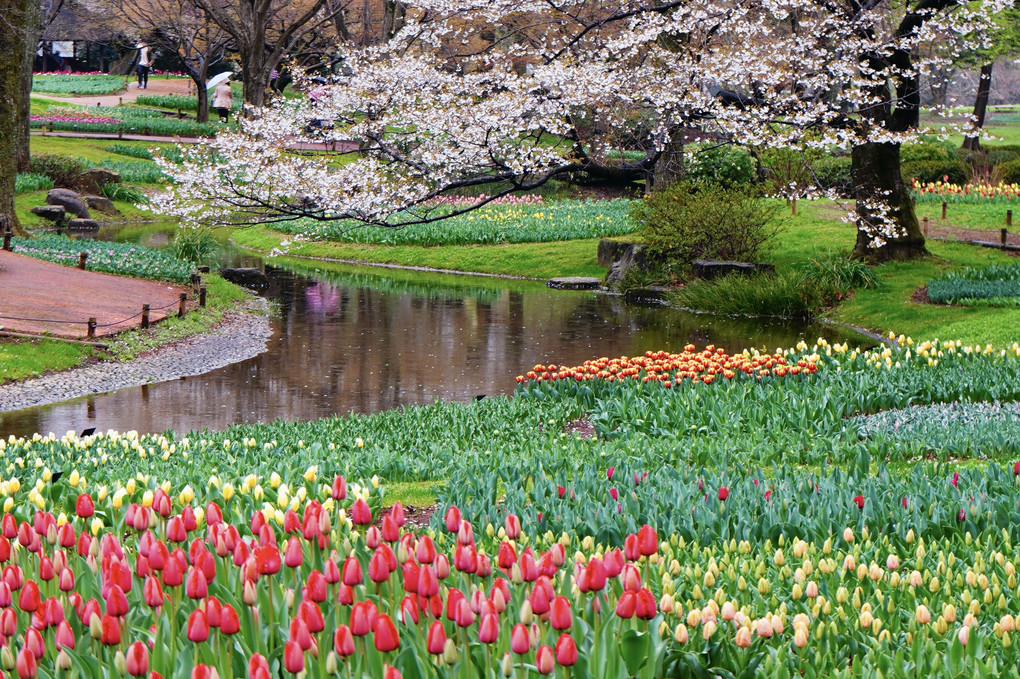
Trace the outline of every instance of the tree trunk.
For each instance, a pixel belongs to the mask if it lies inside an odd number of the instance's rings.
[[[197,100],[197,107],[196,120],[199,124],[208,122],[209,116],[209,104],[208,91],[206,88],[206,78],[200,78],[195,80],[196,84]]]
[[[896,259],[908,259],[928,254],[925,245],[925,239],[917,219],[912,198],[902,179],[900,171],[900,144],[869,142],[853,148],[851,168],[858,214],[858,233],[854,255],[873,261],[886,261]],[[884,204],[888,209],[888,217],[896,226],[897,235],[893,237],[882,236],[885,243],[877,247],[872,244],[875,225],[881,227],[880,211],[875,204]]]
[[[242,72],[243,92],[244,101],[251,106],[260,107],[264,105],[271,67],[266,68],[265,56],[260,54],[260,58],[250,60],[244,67]]]
[[[684,162],[684,139],[685,131],[683,127],[677,126],[673,131],[660,157],[654,167],[650,189],[657,191],[664,190],[670,185],[683,179],[685,173]]]
[[[980,130],[984,127],[990,93],[994,61],[981,66],[973,114],[975,119],[975,123],[978,133],[973,136],[965,137],[962,148],[966,150],[975,151],[980,150]]]
[[[23,49],[18,87],[13,90],[6,90],[15,92],[16,107],[15,138],[15,164],[19,172],[28,172],[30,165],[30,129],[29,125],[30,105],[34,61],[42,28],[41,23],[39,1],[22,1],[20,5],[24,8],[25,16],[21,45]]]
[[[21,234],[21,230],[14,208],[14,187],[17,170],[16,165],[18,122],[20,99],[16,94],[20,92],[24,51],[20,46],[24,45],[26,22],[31,13],[32,0],[0,0],[0,45],[19,46],[19,49],[0,49],[0,92],[15,93],[15,96],[0,96],[0,234],[10,226]]]

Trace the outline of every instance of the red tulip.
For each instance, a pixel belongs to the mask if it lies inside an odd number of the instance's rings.
[[[728,498],[729,492],[727,487],[720,487],[718,494],[718,498],[720,501],[724,501]]]
[[[195,643],[205,642],[209,636],[209,626],[206,614],[202,609],[198,608],[191,612],[187,624],[187,636],[189,640]]]
[[[537,671],[541,674],[551,674],[554,668],[554,657],[552,648],[546,645],[541,645],[536,652],[536,661],[535,663]]]
[[[270,670],[268,661],[264,656],[258,653],[254,653],[250,658],[248,664],[248,675],[249,679],[254,679],[257,672],[264,671],[268,677]]]
[[[58,624],[55,636],[55,646],[58,650],[64,648],[75,649],[76,638],[70,624],[65,620]]]
[[[32,679],[37,676],[38,668],[36,659],[32,652],[27,647],[23,647],[18,651],[16,661],[16,669],[19,679]]]
[[[264,575],[270,575],[278,573],[282,567],[282,563],[279,551],[274,543],[269,545],[261,545],[255,549],[253,553],[257,564],[259,574]]]
[[[447,637],[442,623],[436,620],[430,626],[427,636],[426,646],[429,653],[437,656],[443,652]]]
[[[641,588],[641,576],[639,570],[632,564],[626,564],[621,577],[622,583],[625,590],[635,592]]]
[[[637,608],[637,597],[634,591],[624,591],[617,603],[615,611],[617,616],[626,619],[634,618]]]
[[[389,579],[390,571],[385,553],[380,546],[373,554],[369,562],[369,576],[372,582],[379,583],[384,582]]]
[[[422,564],[430,564],[434,563],[437,557],[437,551],[433,540],[428,536],[422,536],[417,543],[415,551],[415,559]]]
[[[400,527],[390,512],[383,516],[382,525],[382,536],[384,540],[391,543],[399,540],[400,536]]]
[[[204,599],[208,594],[208,585],[206,577],[200,569],[192,567],[188,572],[185,588],[186,594],[190,599]]]
[[[46,650],[46,646],[41,634],[37,629],[30,628],[25,631],[25,646],[30,650],[37,660],[42,658]]]
[[[641,556],[637,534],[629,534],[625,537],[624,546],[624,555],[628,561],[636,561],[640,559]]]
[[[400,672],[397,668],[390,666],[386,666],[384,672],[383,679],[402,679],[402,676]]]
[[[240,628],[240,623],[238,614],[231,604],[225,604],[222,609],[219,628],[222,634],[231,635],[238,633]]]
[[[284,554],[284,562],[287,567],[292,568],[297,568],[302,564],[303,560],[302,546],[299,538],[292,535],[287,541]]]
[[[39,563],[39,577],[43,582],[48,582],[55,578],[56,576],[54,569],[52,560],[46,555],[41,555]]]
[[[333,481],[331,489],[331,495],[334,500],[342,500],[346,498],[347,494],[347,488],[345,480],[343,476],[337,475]]]
[[[409,625],[414,624],[418,624],[420,618],[417,598],[413,595],[409,594],[402,599],[400,609],[400,618],[403,623]]]
[[[530,651],[530,636],[525,625],[519,623],[514,626],[511,633],[511,650],[518,655],[524,655]]]
[[[328,591],[326,578],[320,570],[313,570],[309,575],[307,580],[306,587],[307,597],[311,600],[320,603],[324,602],[328,597]]]
[[[153,576],[147,577],[143,586],[143,599],[147,606],[156,609],[160,608],[164,602],[164,595],[159,581]]]
[[[853,502],[857,505],[858,509],[863,510],[865,503],[865,498],[861,495],[857,495],[853,498]]]
[[[374,626],[374,644],[376,649],[381,652],[387,652],[395,650],[399,647],[399,636],[395,625],[390,617],[385,614],[380,614],[376,619]]]
[[[218,674],[214,668],[201,663],[194,666],[191,673],[191,679],[218,679]]]
[[[355,646],[353,636],[350,628],[346,625],[341,624],[337,628],[334,634],[334,650],[342,658],[352,655],[355,651]]]
[[[24,583],[23,588],[20,593],[18,606],[22,611],[33,612],[39,608],[41,601],[40,591],[37,583],[33,580],[29,580]]]
[[[351,614],[351,631],[354,636],[365,636],[372,630],[377,614],[375,607],[372,602],[358,602],[354,604]]]
[[[178,515],[170,519],[166,527],[166,538],[172,542],[179,543],[185,542],[187,539],[187,533],[184,522]]]
[[[571,606],[566,597],[558,596],[553,599],[550,609],[550,623],[553,629],[560,630],[569,630],[572,626]]]
[[[66,523],[58,528],[58,542],[62,548],[69,548],[75,545],[77,538],[73,527],[70,523]]]
[[[489,644],[496,642],[499,636],[499,624],[497,615],[490,613],[485,613],[482,617],[479,629],[478,636],[480,643]]]
[[[360,563],[357,558],[352,556],[347,558],[344,564],[343,571],[343,583],[349,586],[353,586],[361,584],[363,579]]]
[[[638,548],[639,553],[643,556],[649,556],[655,554],[658,549],[658,539],[656,531],[650,526],[646,524],[639,529],[637,534]]]
[[[103,645],[114,646],[120,645],[121,639],[121,628],[118,620],[108,614],[104,614],[101,619],[101,625],[102,631],[100,640]]]
[[[183,583],[185,570],[181,565],[178,559],[171,557],[167,560],[165,567],[162,572],[162,577],[164,586],[171,587],[175,587],[179,586]]]
[[[304,653],[296,641],[289,641],[285,643],[284,654],[284,666],[286,671],[292,674],[297,674],[303,671],[305,667]]]
[[[126,615],[129,610],[129,606],[126,595],[121,587],[117,585],[113,585],[109,590],[105,599],[106,609],[108,614],[118,617]]]
[[[147,676],[149,669],[149,653],[148,648],[144,642],[137,641],[129,646],[126,658],[126,664],[128,673],[132,676],[138,677]]]
[[[556,662],[561,666],[566,667],[572,666],[577,663],[578,655],[576,644],[570,635],[563,633],[556,642],[555,649]]]
[[[371,511],[368,505],[364,500],[359,498],[354,504],[351,509],[351,520],[356,525],[370,525],[372,522],[372,516]]]
[[[636,594],[636,608],[635,612],[638,618],[645,620],[650,620],[655,617],[657,611],[656,602],[650,590],[641,587]]]
[[[204,609],[206,613],[207,620],[210,628],[219,628],[222,622],[222,611],[223,607],[220,601],[215,596],[211,596],[206,600]]]
[[[540,574],[532,552],[529,548],[522,553],[520,559],[520,566],[524,582],[533,582],[538,579]]]
[[[305,622],[299,616],[292,619],[289,630],[289,639],[297,643],[303,652],[310,649],[314,643],[309,630]]]

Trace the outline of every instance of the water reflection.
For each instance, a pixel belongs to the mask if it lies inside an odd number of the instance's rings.
[[[199,376],[78,399],[56,405],[0,414],[0,435],[76,431],[89,427],[150,432],[225,428],[232,423],[313,418],[352,411],[371,412],[441,399],[465,402],[481,394],[511,393],[515,377],[540,361],[571,365],[592,357],[642,353],[650,349],[680,350],[686,343],[719,345],[735,351],[751,346],[772,348],[793,345],[801,336],[838,338],[832,330],[773,321],[722,318],[627,305],[618,297],[547,290],[541,283],[347,267],[311,270],[293,262],[279,261],[267,269],[271,284],[266,294],[275,302],[274,332],[267,354]]]

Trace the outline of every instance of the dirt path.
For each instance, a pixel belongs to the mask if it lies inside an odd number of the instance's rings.
[[[81,270],[0,250],[0,326],[9,331],[32,333],[47,333],[60,337],[81,338],[86,335],[88,318],[97,318],[96,336],[110,335],[140,325],[140,314],[143,304],[151,304],[150,320],[155,321],[176,312],[180,293],[187,291],[184,287],[162,282]],[[44,319],[58,322],[45,322],[17,319]],[[155,312],[160,306],[169,308]]]

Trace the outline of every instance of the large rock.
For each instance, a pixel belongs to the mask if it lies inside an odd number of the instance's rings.
[[[95,219],[76,218],[68,221],[67,228],[71,231],[99,231],[100,225]]]
[[[663,305],[667,303],[666,295],[670,292],[670,288],[662,286],[649,286],[647,287],[640,287],[630,288],[624,292],[624,300],[631,303],[652,304],[656,304]]]
[[[597,263],[601,266],[609,268],[615,262],[621,258],[627,249],[634,244],[622,241],[604,239],[600,239],[597,250]]]
[[[627,272],[632,269],[644,270],[650,267],[646,255],[647,246],[643,245],[628,245],[616,260],[610,266],[606,281],[607,285],[613,289],[618,289]]]
[[[253,268],[225,268],[220,271],[220,275],[226,280],[241,286],[255,289],[267,287],[269,282],[267,276],[260,270]]]
[[[30,212],[46,220],[58,223],[62,222],[65,218],[66,214],[65,208],[61,205],[45,205],[33,207]]]
[[[80,176],[80,184],[82,189],[89,193],[100,193],[103,187],[108,184],[121,182],[121,177],[119,173],[114,171],[103,168],[91,168],[82,172]]]
[[[121,214],[110,199],[103,196],[88,195],[84,197],[87,204],[90,209],[97,210],[111,216],[120,216]]]
[[[48,205],[58,205],[63,207],[68,214],[83,218],[90,218],[90,216],[86,202],[73,190],[61,188],[50,189],[45,200]]]
[[[599,288],[601,282],[599,279],[590,277],[564,277],[562,278],[556,278],[548,280],[546,284],[548,288],[568,290],[593,290]]]
[[[775,269],[774,265],[766,263],[750,263],[713,260],[693,260],[692,267],[694,275],[700,278],[710,280],[722,276],[733,274],[752,275],[762,273],[774,273]]]

